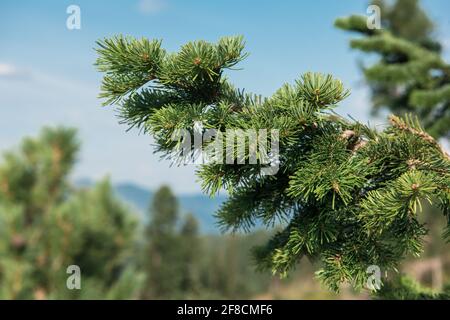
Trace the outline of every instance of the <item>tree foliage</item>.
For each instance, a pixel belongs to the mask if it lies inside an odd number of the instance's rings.
[[[341,282],[350,282],[357,288],[363,287],[367,279],[366,268],[371,265],[378,265],[384,270],[394,269],[407,254],[420,255],[426,228],[417,221],[422,201],[435,201],[441,205],[444,214],[448,217],[450,196],[449,157],[432,137],[426,133],[415,118],[391,116],[389,125],[381,132],[353,120],[348,120],[333,112],[333,108],[349,94],[340,81],[329,75],[308,72],[293,84],[284,84],[273,96],[265,98],[234,88],[224,75],[224,71],[233,67],[246,56],[242,37],[225,37],[214,44],[203,41],[192,42],[182,46],[178,53],[168,53],[161,48],[161,41],[117,37],[99,41],[97,67],[105,73],[101,94],[107,104],[114,102],[120,113],[121,121],[132,127],[136,126],[155,137],[158,149],[164,156],[176,158],[180,156],[179,144],[172,139],[174,132],[183,129],[193,133],[196,122],[201,121],[204,128],[215,128],[223,133],[227,129],[279,129],[278,141],[280,148],[279,169],[275,175],[263,175],[260,170],[265,167],[260,156],[257,164],[239,164],[237,155],[233,153],[234,164],[210,163],[200,165],[198,172],[204,190],[212,195],[224,187],[231,195],[216,215],[223,230],[249,229],[259,221],[269,226],[279,221],[285,224],[285,229],[278,233],[265,245],[254,251],[260,266],[284,275],[303,257],[320,261],[321,267],[317,274],[331,289],[337,290]],[[409,43],[387,43],[402,50],[410,48]],[[441,64],[440,60],[430,53],[431,63]]]
[[[338,28],[359,33],[362,37],[351,40],[350,46],[365,53],[376,53],[379,57],[378,61],[369,66],[363,66],[365,78],[371,90],[373,109],[375,114],[383,108],[400,115],[408,113],[414,113],[420,118],[426,130],[434,137],[450,138],[450,65],[440,56],[441,46],[432,36],[433,24],[419,5],[418,0],[398,0],[390,5],[385,0],[372,1],[381,8],[382,29],[369,29],[366,23],[367,17],[354,15],[336,20],[335,24]]]
[[[153,298],[163,299],[174,298],[186,292],[182,290],[182,283],[189,272],[185,258],[185,252],[183,245],[183,239],[180,235],[178,223],[179,223],[179,214],[178,203],[170,188],[164,186],[157,191],[151,204],[150,210],[151,218],[146,230],[146,249],[144,253],[144,268],[148,276],[147,282],[144,291],[143,297],[148,299]],[[197,238],[196,229],[192,229],[191,237]]]
[[[384,286],[381,289],[377,294],[377,298],[389,300],[446,300],[450,299],[450,288],[448,285],[444,287],[443,291],[438,293],[426,288],[422,287],[416,282],[412,279],[406,276],[400,276],[393,281],[388,283]]]
[[[38,138],[26,138],[18,149],[6,153],[0,167],[0,295],[1,299],[76,299],[132,298],[136,296],[142,281],[142,275],[134,270],[129,262],[135,228],[135,224],[122,204],[113,196],[110,184],[106,179],[92,188],[79,190],[73,188],[68,182],[68,177],[76,160],[79,144],[74,130],[62,128],[44,128]],[[81,290],[69,290],[65,282],[70,275],[66,272],[69,265],[78,265],[81,271]]]

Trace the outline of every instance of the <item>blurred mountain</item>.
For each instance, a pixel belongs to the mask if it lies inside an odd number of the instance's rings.
[[[200,225],[200,232],[206,234],[216,234],[221,231],[216,226],[216,221],[213,215],[219,208],[221,204],[226,200],[226,196],[222,195],[218,195],[214,199],[202,194],[176,194],[178,200],[180,204],[181,215],[190,212],[197,218]],[[145,223],[148,218],[147,210],[150,202],[153,197],[153,191],[141,186],[131,183],[121,183],[113,186],[118,197],[136,211],[141,221]],[[88,179],[80,179],[75,182],[75,185],[79,187],[88,187],[94,184]]]

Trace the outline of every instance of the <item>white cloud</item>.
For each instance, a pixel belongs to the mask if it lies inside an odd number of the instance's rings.
[[[166,0],[140,0],[138,6],[139,11],[144,14],[153,14],[158,13],[162,11],[167,8],[167,4]]]
[[[0,63],[0,76],[8,76],[15,73],[16,71],[15,67],[11,65],[7,64]]]
[[[0,77],[8,77],[15,76],[18,72],[17,68],[10,64],[4,63],[0,63]]]
[[[11,64],[5,63],[0,63],[0,78],[21,78],[27,75],[27,73],[23,70],[22,70]]]

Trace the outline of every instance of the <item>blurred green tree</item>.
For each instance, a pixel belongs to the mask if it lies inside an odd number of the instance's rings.
[[[204,253],[204,249],[199,234],[199,228],[197,220],[192,213],[186,215],[180,231],[180,244],[182,248],[182,255],[180,258],[182,262],[181,269],[181,284],[180,282],[181,291],[185,293],[184,298],[193,297],[198,297],[201,291],[200,282],[201,270],[200,261]]]
[[[179,292],[181,277],[180,271],[181,265],[180,255],[181,251],[180,246],[179,236],[177,228],[178,216],[178,203],[176,198],[168,186],[162,186],[155,194],[149,210],[151,216],[145,233],[146,243],[144,267],[147,274],[147,281],[143,293],[143,298],[148,299],[166,299],[173,298]]]
[[[0,166],[0,299],[77,299],[132,298],[137,296],[143,275],[133,271],[129,255],[132,248],[135,223],[122,204],[115,199],[108,181],[106,180],[89,189],[77,190],[70,186],[68,177],[75,163],[79,145],[75,130],[62,128],[44,128],[38,138],[25,138],[19,149],[5,153],[3,161]],[[69,276],[66,272],[69,265],[78,265],[81,271],[81,290],[69,290],[66,286],[66,281]]]
[[[177,199],[168,186],[162,186],[155,194],[149,208],[150,218],[145,233],[145,247],[143,255],[142,268],[147,275],[147,281],[141,298],[148,299],[199,299],[250,298],[267,289],[271,278],[270,274],[263,274],[255,273],[251,263],[250,248],[260,240],[269,238],[268,233],[260,232],[243,236],[234,236],[200,235],[197,219],[190,213],[181,216]]]
[[[381,20],[383,28],[388,29],[394,35],[418,44],[424,47],[440,52],[441,46],[433,37],[433,33],[435,26],[425,11],[421,8],[419,0],[399,0],[388,2],[384,0],[375,0],[371,3],[378,6],[381,10]]]
[[[367,53],[376,53],[380,58],[372,66],[362,66],[366,81],[370,88],[373,108],[372,110],[375,115],[381,110],[386,109],[396,114],[403,115],[407,113],[414,113],[420,118],[426,130],[433,136],[437,138],[442,137],[448,139],[450,135],[450,65],[443,60],[440,54],[441,50],[441,45],[433,36],[434,25],[420,6],[418,0],[398,0],[392,3],[382,0],[377,0],[372,3],[379,6],[381,10],[381,29],[372,29],[367,27],[367,17],[354,15],[349,17],[337,19],[335,25],[339,28],[350,31],[359,32],[363,37],[351,40],[351,47]]]

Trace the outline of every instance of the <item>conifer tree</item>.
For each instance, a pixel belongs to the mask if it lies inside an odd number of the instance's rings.
[[[389,125],[381,132],[353,120],[348,120],[333,112],[333,108],[349,94],[341,82],[329,75],[306,73],[293,84],[285,84],[270,97],[264,98],[236,89],[224,75],[224,70],[233,68],[245,57],[243,37],[224,37],[215,44],[201,41],[187,43],[176,53],[167,53],[161,46],[161,41],[118,36],[99,41],[97,67],[104,75],[101,95],[106,105],[113,104],[118,110],[122,122],[154,136],[160,153],[164,156],[175,159],[182,157],[180,143],[173,140],[174,132],[181,130],[196,131],[214,127],[226,136],[228,129],[257,129],[279,130],[278,138],[273,136],[267,141],[279,143],[278,171],[273,174],[263,174],[265,146],[257,154],[257,164],[241,163],[238,153],[226,154],[233,159],[233,164],[207,163],[199,166],[198,173],[204,191],[212,195],[224,188],[231,194],[216,215],[223,230],[249,230],[258,220],[269,227],[278,221],[284,222],[284,230],[279,232],[265,245],[256,250],[255,254],[260,266],[285,276],[303,257],[320,261],[320,269],[316,274],[332,289],[337,291],[341,282],[350,282],[358,289],[366,284],[368,266],[377,265],[384,271],[394,269],[407,254],[420,255],[426,228],[416,220],[423,201],[435,201],[441,206],[443,214],[449,217],[450,158],[432,137],[425,131],[414,117],[389,117]],[[248,143],[234,140],[235,148]],[[200,121],[203,125],[202,129],[195,125]],[[447,226],[447,239],[450,234]]]
[[[132,247],[135,224],[124,207],[114,197],[109,183],[106,179],[92,188],[80,190],[74,189],[68,182],[68,177],[76,160],[79,144],[74,130],[62,128],[47,128],[42,130],[39,138],[25,138],[18,150],[6,152],[0,168],[0,299],[83,299],[130,298],[136,297],[143,277],[133,269],[129,261],[129,254]],[[77,265],[81,270],[81,290],[70,290],[66,285],[68,277],[67,268],[72,265]]]
[[[180,234],[180,245],[182,248],[182,254],[180,258],[181,262],[181,280],[180,287],[182,292],[188,293],[194,296],[198,296],[200,292],[200,264],[199,262],[204,252],[199,236],[199,228],[197,219],[195,218],[193,214],[189,213],[186,216],[181,227]]]
[[[168,186],[163,186],[156,192],[149,208],[150,220],[145,232],[147,245],[144,255],[144,262],[143,266],[147,275],[147,281],[143,291],[143,299],[162,299],[185,298],[189,295],[194,296],[199,292],[199,274],[200,268],[197,263],[198,258],[202,252],[198,237],[198,222],[192,214],[188,214],[185,219],[180,221],[178,201]]]
[[[177,230],[176,230],[178,218],[178,202],[169,187],[163,185],[156,193],[154,197],[149,211],[151,218],[146,230],[147,252],[145,252],[145,266],[147,273],[147,283],[144,289],[144,293],[143,297],[147,299],[154,298],[164,299],[171,298],[179,289],[180,278],[179,261],[178,257],[180,253]]]
[[[442,137],[448,139],[450,135],[450,65],[440,56],[441,46],[432,36],[433,24],[421,8],[417,0],[398,0],[390,5],[385,1],[378,0],[372,3],[381,7],[381,29],[371,29],[367,27],[367,17],[354,15],[336,20],[335,24],[338,28],[359,33],[363,37],[351,40],[351,47],[366,53],[376,53],[379,57],[378,61],[372,65],[363,67],[365,78],[371,90],[373,109],[375,114],[382,109],[386,109],[398,115],[413,113],[419,117],[427,131],[436,138]]]

